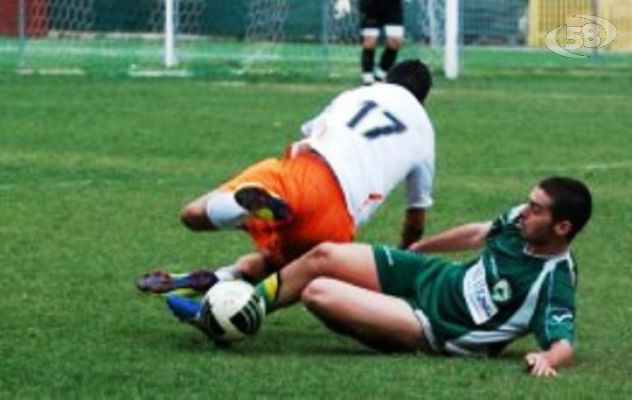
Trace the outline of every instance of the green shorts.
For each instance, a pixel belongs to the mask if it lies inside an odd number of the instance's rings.
[[[377,267],[380,284],[383,293],[412,300],[418,306],[416,299],[421,285],[428,284],[432,282],[437,276],[447,265],[453,263],[434,256],[428,256],[423,254],[406,251],[383,245],[372,246]]]
[[[381,290],[385,294],[400,298],[408,302],[424,329],[426,338],[432,348],[437,351],[439,347],[435,339],[431,322],[432,320],[437,283],[442,280],[447,267],[453,263],[438,257],[415,253],[381,245],[374,245],[373,250],[376,263]]]

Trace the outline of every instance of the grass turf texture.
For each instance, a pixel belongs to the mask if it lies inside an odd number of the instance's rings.
[[[427,106],[438,131],[436,205],[429,216],[429,234],[465,221],[491,218],[525,197],[532,183],[549,174],[569,174],[586,180],[593,189],[596,205],[593,222],[575,246],[580,265],[578,353],[574,369],[564,370],[556,381],[538,382],[522,372],[522,354],[535,346],[531,338],[517,342],[499,359],[464,359],[407,355],[389,356],[376,354],[347,339],[329,333],[301,307],[270,316],[257,337],[226,350],[213,348],[201,335],[172,319],[160,301],[135,294],[132,280],[141,272],[158,265],[181,271],[202,265],[221,266],[252,247],[241,233],[192,234],[178,223],[178,210],[184,202],[204,192],[257,159],[278,153],[297,135],[299,123],[317,112],[343,85],[238,84],[192,80],[161,80],[0,76],[0,240],[3,292],[0,304],[0,398],[162,398],[185,397],[228,398],[419,398],[467,398],[485,396],[496,398],[623,398],[632,395],[629,322],[632,318],[628,259],[632,251],[632,216],[629,207],[632,154],[629,143],[631,76],[549,73],[465,77],[453,83],[440,81]],[[394,194],[360,236],[360,240],[396,243],[402,218],[403,192]]]

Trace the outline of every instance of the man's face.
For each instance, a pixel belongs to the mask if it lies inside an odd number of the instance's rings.
[[[539,245],[549,242],[554,237],[554,226],[552,214],[550,208],[552,201],[550,197],[539,187],[535,187],[530,193],[528,202],[521,214],[521,221],[519,225],[522,237],[529,243]]]

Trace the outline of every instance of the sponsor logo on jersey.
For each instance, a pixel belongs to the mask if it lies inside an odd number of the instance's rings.
[[[511,299],[512,293],[511,287],[506,279],[502,279],[497,282],[494,286],[492,290],[492,299],[497,303],[505,303]]]
[[[492,296],[487,285],[485,268],[481,258],[478,262],[469,268],[465,275],[463,283],[463,291],[465,300],[473,320],[478,325],[483,324],[494,316],[498,312],[498,308],[494,303]]]
[[[573,321],[573,315],[571,311],[565,308],[553,308],[549,311],[550,315],[550,323],[553,325],[572,325]]]

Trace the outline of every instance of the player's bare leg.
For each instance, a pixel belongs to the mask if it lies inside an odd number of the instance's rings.
[[[350,336],[368,346],[381,351],[408,351],[429,350],[422,326],[409,304],[401,299],[356,286],[342,281],[328,278],[317,278],[309,283],[307,287],[303,290],[301,298],[306,307],[327,325],[332,330],[340,334]]]
[[[301,293],[312,280],[321,277],[327,277],[341,280],[374,291],[380,291],[378,276],[372,248],[368,245],[360,244],[342,244],[325,243],[317,246],[301,257],[289,264],[280,271],[268,277],[257,286],[257,290],[266,302],[268,312],[278,308],[289,306],[300,300]]]

